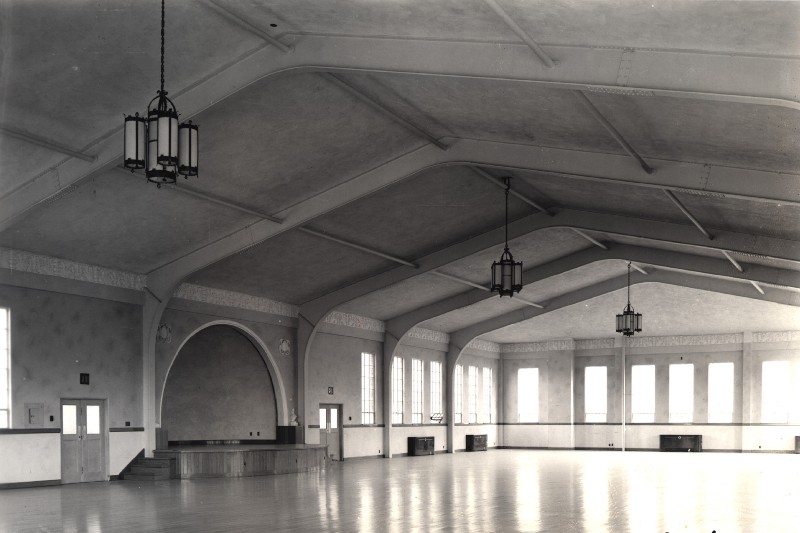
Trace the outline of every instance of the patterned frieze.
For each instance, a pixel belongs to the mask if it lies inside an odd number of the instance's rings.
[[[520,353],[539,352],[556,351],[575,350],[575,341],[571,339],[557,339],[555,340],[542,341],[526,343],[503,344],[500,351],[504,353]]]
[[[583,339],[575,341],[575,349],[578,350],[607,349],[614,348],[615,344],[615,340],[612,338],[601,338],[597,339]]]
[[[334,325],[349,327],[359,329],[381,333],[385,332],[385,323],[382,321],[353,314],[336,311],[331,311],[323,320],[323,322]]]
[[[741,344],[743,341],[743,334],[738,333],[734,334],[697,335],[693,336],[671,336],[649,337],[632,337],[628,339],[628,346],[636,348],[663,347],[686,346],[700,346],[730,344]]]
[[[499,353],[501,350],[501,345],[497,343],[492,342],[480,339],[475,339],[467,344],[466,348],[495,353]]]
[[[800,331],[778,331],[776,332],[753,332],[752,337],[752,341],[756,343],[787,342],[800,341]]]
[[[298,307],[278,301],[237,292],[218,289],[186,283],[182,283],[172,295],[176,298],[223,306],[257,311],[281,316],[298,317]]]
[[[448,344],[450,339],[449,335],[445,333],[418,327],[414,327],[405,335],[409,337],[443,344]]]

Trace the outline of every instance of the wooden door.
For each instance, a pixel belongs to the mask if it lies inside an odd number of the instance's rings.
[[[61,443],[62,483],[72,483],[94,481],[101,481],[106,479],[106,445],[105,404],[104,400],[62,400],[61,406],[62,434]]]
[[[320,443],[328,446],[328,453],[331,460],[339,461],[343,458],[341,422],[341,404],[320,404]]]

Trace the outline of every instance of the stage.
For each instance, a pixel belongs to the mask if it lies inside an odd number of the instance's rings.
[[[161,459],[170,459],[170,470],[172,478],[184,479],[218,477],[244,477],[293,473],[320,470],[325,468],[329,460],[327,453],[327,446],[310,444],[289,444],[263,445],[232,444],[228,445],[206,445],[172,446],[166,449],[156,449],[153,457]]]

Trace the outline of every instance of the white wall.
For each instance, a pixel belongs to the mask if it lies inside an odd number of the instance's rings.
[[[61,460],[60,433],[35,433],[33,434],[0,434],[0,484],[60,480],[61,476]]]
[[[111,476],[119,475],[122,470],[135,458],[137,454],[145,448],[146,444],[146,435],[143,431],[131,432],[113,432],[109,433],[109,466],[108,475]]]

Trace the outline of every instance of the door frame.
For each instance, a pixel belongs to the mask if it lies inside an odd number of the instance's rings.
[[[101,481],[106,481],[110,480],[109,473],[110,466],[108,409],[109,403],[107,398],[103,397],[61,397],[59,401],[59,435],[63,438],[62,430],[63,432],[63,408],[64,402],[76,402],[87,401],[102,402],[101,410],[102,412],[102,419],[104,422],[101,435],[101,439],[103,446],[103,458],[102,462],[103,468],[103,473]],[[63,457],[60,457],[61,469],[63,474]],[[61,454],[61,442],[58,449]]]
[[[319,409],[326,409],[326,411],[332,408],[336,408],[338,411],[338,427],[339,461],[344,461],[344,443],[343,408],[343,404],[339,403],[319,403]],[[320,431],[326,430],[328,421],[320,420]]]

